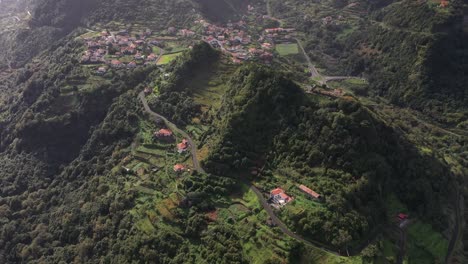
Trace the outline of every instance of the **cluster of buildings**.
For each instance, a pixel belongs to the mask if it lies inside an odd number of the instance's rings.
[[[259,41],[271,43],[276,44],[274,43],[279,43],[290,42],[292,38],[292,34],[296,31],[292,28],[284,28],[278,27],[280,28],[269,28],[264,30],[264,34],[260,37]]]
[[[140,65],[156,62],[158,55],[152,53],[151,46],[158,46],[161,44],[159,41],[149,38],[152,34],[151,30],[148,30],[138,33],[133,36],[126,30],[122,30],[118,32],[110,32],[106,30],[102,31],[99,36],[83,39],[85,40],[87,49],[81,57],[81,64],[106,64],[110,67],[115,68],[134,68]],[[98,67],[97,74],[104,74],[108,68],[104,67]],[[125,56],[129,56],[132,61],[125,63],[120,59]]]
[[[161,129],[153,133],[154,138],[156,138],[160,140],[174,140],[173,133],[170,129]],[[178,153],[183,153],[189,150],[190,144],[188,140],[187,139],[183,139],[180,143],[177,144],[177,149]],[[173,170],[174,168],[174,172],[179,173],[183,172],[187,170],[185,166],[182,164],[175,164]]]
[[[268,63],[272,61],[273,57],[272,49],[274,48],[274,44],[281,40],[288,38],[291,38],[290,33],[294,31],[294,29],[288,29],[278,28],[266,29],[255,42],[254,39],[249,33],[247,23],[242,20],[236,23],[227,23],[226,26],[219,26],[211,24],[203,20],[198,20],[194,23],[202,25],[202,39],[213,47],[219,49],[225,53],[231,55],[233,63],[240,63],[247,60],[259,60],[263,62]]]

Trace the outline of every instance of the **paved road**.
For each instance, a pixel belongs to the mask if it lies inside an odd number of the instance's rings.
[[[350,79],[358,79],[366,81],[366,79],[353,76],[329,76],[321,75],[318,71],[314,64],[312,62],[309,56],[306,52],[300,40],[296,38],[295,39],[296,41],[303,54],[306,59],[310,73],[312,78],[316,78],[320,84],[325,84],[330,81],[334,81]]]
[[[205,172],[201,166],[197,158],[197,150],[193,140],[186,132],[178,128],[175,124],[171,122],[163,116],[152,111],[147,102],[144,92],[141,92],[138,96],[143,104],[145,111],[152,116],[163,120],[166,126],[173,131],[178,133],[180,134],[189,142],[192,160],[194,168],[194,170],[198,171],[202,173],[206,173]]]
[[[303,53],[305,58],[306,58],[310,73],[312,78],[320,78],[322,77],[306,52],[300,40],[296,38],[295,39],[298,45]]]

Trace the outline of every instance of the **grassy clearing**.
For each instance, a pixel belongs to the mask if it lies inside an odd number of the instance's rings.
[[[280,44],[276,45],[276,51],[282,56],[295,55],[299,53],[299,49],[297,44],[295,43],[291,43],[287,44]]]
[[[150,148],[141,146],[136,149],[137,152],[141,152],[144,153],[158,156],[162,156],[165,155],[165,151],[157,148]]]
[[[86,33],[80,36],[80,37],[84,39],[89,38],[94,38],[100,36],[100,32],[90,31]]]
[[[157,65],[164,65],[169,63],[175,59],[180,55],[182,54],[182,52],[178,52],[176,53],[166,54],[161,56],[159,60],[157,61]]]
[[[157,55],[160,53],[161,50],[162,49],[156,46],[153,46],[152,48],[152,52]]]
[[[448,241],[439,233],[434,230],[431,225],[424,223],[420,221],[416,221],[415,223],[411,224],[408,230],[410,241],[414,247],[418,247],[427,252],[440,262],[442,263],[447,253],[448,247]]]
[[[346,28],[341,32],[337,35],[337,39],[343,40],[344,39],[350,35],[355,31],[356,31],[357,27],[348,27]]]

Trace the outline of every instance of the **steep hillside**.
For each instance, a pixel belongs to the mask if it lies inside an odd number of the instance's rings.
[[[226,95],[222,107],[216,115],[219,119],[215,122],[217,129],[209,138],[216,143],[205,163],[205,167],[211,172],[221,175],[243,175],[252,167],[262,168],[262,172],[253,180],[262,182],[262,186],[273,188],[279,185],[309,183],[325,197],[325,207],[299,215],[289,220],[295,229],[313,238],[320,236],[322,241],[338,247],[354,245],[385,220],[385,198],[396,193],[411,209],[419,212],[421,217],[428,219],[441,229],[445,227],[445,219],[441,217],[442,206],[447,200],[450,173],[447,166],[430,156],[422,154],[408,142],[352,98],[317,103],[312,96],[306,96],[296,85],[272,71],[252,65],[241,69],[232,77],[231,89]]]
[[[228,20],[232,20],[240,17],[243,12],[247,11],[247,6],[249,3],[249,1],[243,0],[223,0],[219,1],[215,0],[196,0],[194,1],[200,5],[200,9],[205,16],[211,20],[219,22],[227,22]]]
[[[367,76],[370,82],[369,91],[372,95],[385,97],[393,103],[411,107],[422,111],[446,125],[455,126],[463,123],[466,119],[467,96],[465,91],[466,53],[463,43],[466,36],[462,31],[463,17],[462,1],[454,0],[446,7],[440,7],[437,1],[331,1],[309,2],[299,0],[290,5],[276,1],[272,1],[271,7],[275,16],[283,19],[287,24],[295,26],[305,32],[306,48],[311,58],[327,73],[334,75]]]

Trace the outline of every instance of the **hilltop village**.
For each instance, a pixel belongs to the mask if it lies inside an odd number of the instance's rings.
[[[192,23],[190,28],[180,28],[170,27],[158,33],[147,28],[130,29],[122,26],[116,30],[111,30],[107,28],[97,29],[84,34],[81,38],[84,44],[84,50],[80,60],[83,65],[95,65],[95,74],[104,75],[110,68],[117,69],[132,69],[149,64],[164,65],[171,61],[183,50],[190,49],[196,42],[203,41],[227,55],[231,58],[232,63],[238,64],[250,60],[268,64],[272,62],[276,54],[275,49],[276,44],[296,42],[294,37],[295,29],[291,28],[263,28],[258,32],[258,28],[245,20],[219,25],[210,23],[203,19],[197,19]],[[256,23],[260,23],[264,21],[274,21],[275,19],[268,16],[255,13],[254,8],[249,5],[249,13]]]

